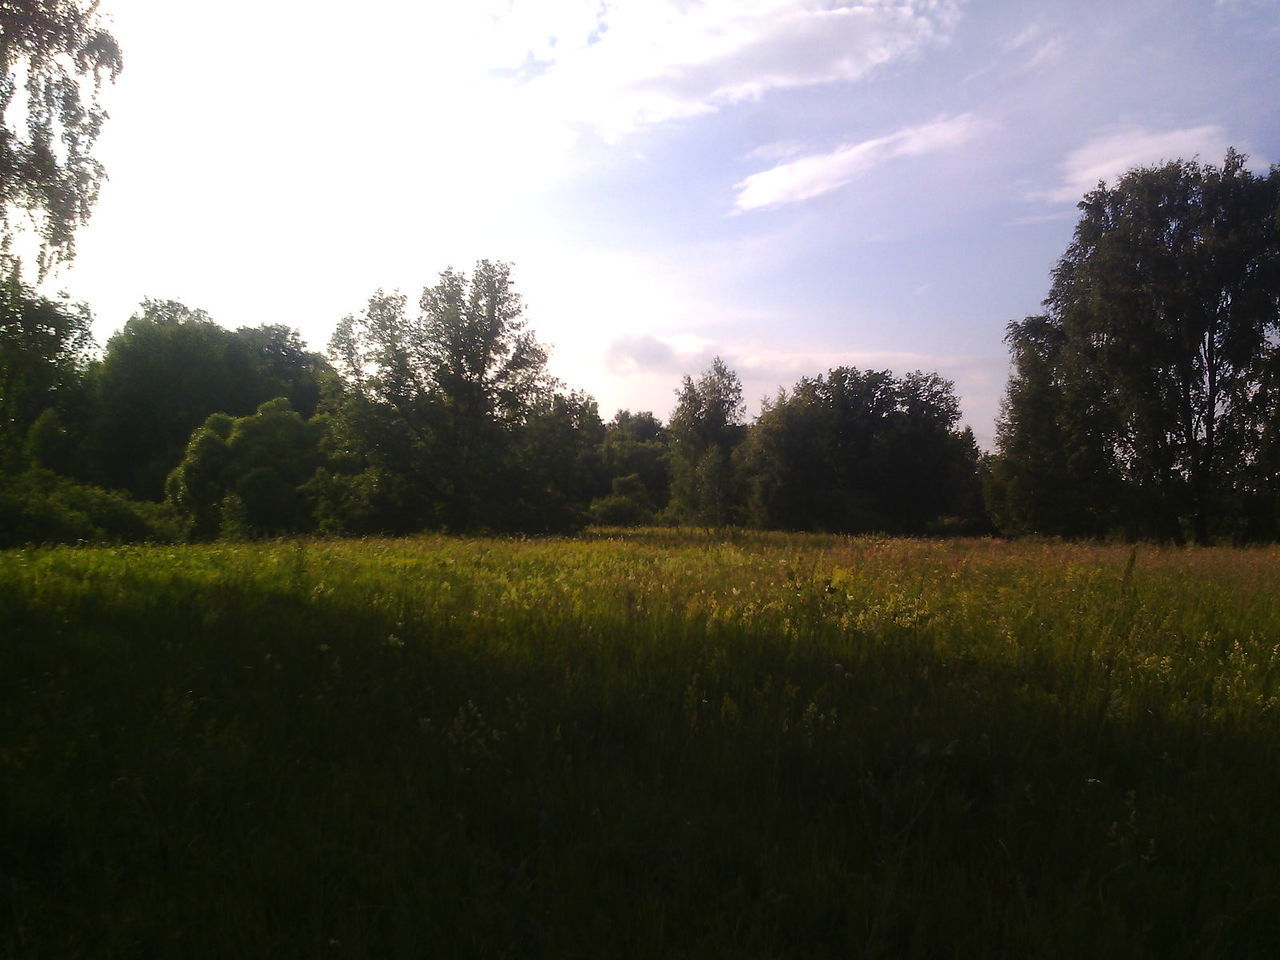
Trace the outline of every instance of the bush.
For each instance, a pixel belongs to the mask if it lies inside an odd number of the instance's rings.
[[[653,518],[653,507],[647,491],[637,473],[626,476],[613,478],[611,495],[598,498],[591,503],[588,511],[591,522],[606,526],[636,526],[651,522]]]
[[[38,467],[16,476],[0,478],[0,548],[41,544],[89,542],[96,543],[121,543],[145,541],[171,542],[180,538],[180,526],[170,510],[162,505],[131,500],[125,494],[75,482]]]

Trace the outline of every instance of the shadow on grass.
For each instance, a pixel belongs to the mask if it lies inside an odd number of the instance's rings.
[[[89,597],[77,608],[12,607],[0,662],[3,748],[0,867],[6,904],[0,946],[10,957],[831,956],[1277,956],[1279,827],[1272,811],[1280,789],[1273,738],[1265,732],[1127,711],[1118,692],[1091,678],[1062,678],[855,637],[839,665],[820,651],[756,642],[732,665],[694,635],[663,648],[631,640],[643,625],[620,620],[528,645],[484,640],[464,622],[414,622],[347,600],[301,595],[242,582],[115,602]]]

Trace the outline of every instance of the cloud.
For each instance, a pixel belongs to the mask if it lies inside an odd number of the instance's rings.
[[[1029,56],[1023,69],[1031,70],[1043,64],[1060,58],[1063,52],[1063,39],[1055,37],[1046,41],[1035,49]]]
[[[1195,127],[1159,132],[1135,128],[1128,128],[1098,136],[1070,153],[1060,165],[1061,181],[1057,187],[1031,195],[1030,199],[1054,202],[1075,202],[1103,181],[1112,183],[1133,167],[1155,165],[1172,160],[1200,157],[1203,162],[1220,163],[1229,146],[1234,145],[1223,127],[1218,125],[1203,125]]]
[[[663,338],[647,334],[629,334],[613,339],[605,350],[605,362],[611,372],[621,375],[644,373],[683,374],[700,364],[705,365],[713,355],[709,350],[712,342],[704,338],[686,334]]]
[[[768,161],[777,161],[796,156],[804,151],[804,144],[799,141],[791,140],[782,140],[763,144],[750,151],[747,158]]]
[[[1054,210],[1048,213],[1036,214],[1015,218],[1009,221],[1009,226],[1030,226],[1045,223],[1076,219],[1076,213],[1072,210]]]
[[[1011,52],[1022,49],[1033,43],[1037,42],[1044,35],[1044,27],[1038,23],[1032,23],[1016,34],[1005,39],[1000,45],[1005,50]]]
[[[520,14],[532,0],[500,18],[500,28],[516,32],[507,45],[522,39],[536,65],[525,91],[545,108],[574,124],[589,127],[611,140],[648,125],[715,112],[729,104],[758,99],[770,91],[857,80],[879,66],[913,54],[931,44],[945,41],[958,18],[959,0],[907,0],[895,3],[858,3],[817,0],[606,0],[593,10],[581,3],[573,7],[579,15],[549,42],[537,28],[543,21]]]
[[[778,164],[770,169],[753,174],[736,184],[735,209],[740,212],[759,209],[768,209],[813,198],[841,187],[875,167],[897,158],[923,155],[953,148],[971,139],[980,131],[982,125],[971,113],[901,130],[886,136],[840,147],[830,153],[818,154]]]
[[[675,362],[675,351],[670,345],[656,337],[647,335],[626,335],[612,341],[606,351],[606,363],[613,373],[625,374],[643,371],[669,371]]]

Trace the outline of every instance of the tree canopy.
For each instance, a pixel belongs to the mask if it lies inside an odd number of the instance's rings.
[[[1262,534],[1247,518],[1272,516],[1278,476],[1274,464],[1280,331],[1280,167],[1263,176],[1251,173],[1243,156],[1231,150],[1221,166],[1184,160],[1132,170],[1110,187],[1103,183],[1083,199],[1073,240],[1054,270],[1046,314],[1010,327],[1015,366],[999,431],[1004,504],[1013,526],[1079,535],[1120,523],[1130,534],[1179,540]]]
[[[3,0],[0,4],[0,253],[10,254],[15,232],[29,225],[39,239],[38,269],[41,276],[56,262],[73,255],[75,229],[87,220],[105,172],[91,153],[107,114],[98,100],[104,81],[115,80],[123,65],[119,46],[105,27],[96,4],[76,0]]]
[[[739,518],[741,499],[732,454],[746,436],[745,407],[740,379],[720,358],[715,357],[710,368],[696,379],[684,376],[669,429],[671,441],[671,514],[677,518],[710,526],[722,526]]]
[[[213,414],[192,434],[183,459],[166,480],[166,495],[187,525],[187,534],[194,539],[206,539],[221,535],[271,535],[310,531],[314,522],[304,488],[322,462],[320,450],[325,425],[322,417],[305,421],[284,397],[264,402],[253,415],[235,419],[223,414]]]
[[[951,381],[918,371],[897,379],[890,371],[863,371],[841,366],[817,377],[804,379],[766,405],[748,437],[743,460],[750,480],[751,518],[759,526],[846,532],[882,531],[919,534],[946,516],[972,521],[978,509],[975,481],[977,449],[970,432],[958,429],[959,407]]]
[[[83,305],[37,296],[14,275],[0,281],[0,469],[15,469],[30,429],[44,413],[54,413],[65,420],[69,407],[76,403],[93,346],[87,309]]]
[[[140,497],[157,499],[162,495],[166,475],[181,459],[192,432],[214,413],[248,417],[263,402],[282,396],[293,399],[306,414],[308,397],[313,408],[326,365],[322,359],[303,350],[296,334],[281,326],[230,331],[216,323],[206,312],[175,301],[145,300],[140,309],[108,343],[101,362],[91,371],[90,384],[97,398],[90,436],[96,479]]]
[[[527,327],[521,297],[515,292],[509,264],[481,259],[470,274],[450,268],[420,294],[416,315],[410,316],[406,294],[377,290],[361,313],[344,317],[330,342],[330,354],[347,390],[336,408],[331,441],[342,453],[344,467],[329,478],[324,508],[337,522],[393,531],[431,527],[454,529],[544,529],[569,525],[574,511],[565,509],[566,487],[586,492],[592,481],[578,474],[588,467],[573,447],[602,430],[594,403],[582,395],[560,393],[546,369],[547,352]],[[557,459],[554,445],[566,444]],[[572,480],[564,471],[575,463]]]

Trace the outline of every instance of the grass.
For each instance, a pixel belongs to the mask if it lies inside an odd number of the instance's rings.
[[[557,541],[419,539],[18,551],[0,554],[0,950],[12,957],[1083,957],[1277,957],[1280,939],[1280,550],[1182,550],[966,540],[917,541],[649,530]]]

